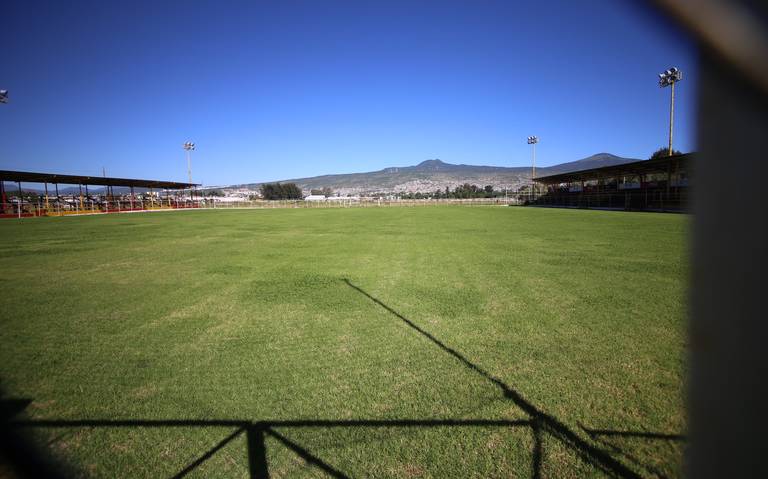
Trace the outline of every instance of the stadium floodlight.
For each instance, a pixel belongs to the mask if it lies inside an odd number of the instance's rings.
[[[532,166],[531,189],[531,194],[533,194],[534,183],[535,175],[535,168],[536,150],[535,145],[539,142],[539,138],[536,136],[530,136],[526,139],[528,144],[532,145]]]
[[[8,90],[0,90],[0,103],[7,103],[8,101]]]
[[[671,67],[664,72],[659,74],[659,84],[660,88],[671,87],[670,113],[669,136],[669,145],[668,156],[672,155],[673,126],[674,114],[674,85],[683,78],[682,71],[675,67]]]
[[[192,182],[191,169],[191,151],[196,149],[195,148],[195,143],[191,142],[184,142],[183,147],[187,152],[188,174],[188,181],[191,185]]]

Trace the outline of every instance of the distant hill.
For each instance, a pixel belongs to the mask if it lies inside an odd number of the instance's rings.
[[[305,191],[327,187],[340,194],[411,192],[430,193],[447,188],[453,189],[460,184],[468,183],[480,186],[491,185],[497,190],[508,189],[516,189],[531,180],[531,166],[515,167],[483,166],[446,163],[438,159],[430,159],[413,166],[384,168],[378,171],[360,173],[323,175],[314,177],[283,180],[286,182],[295,182]],[[599,153],[583,159],[547,167],[537,167],[537,176],[543,176],[638,161],[637,159],[625,158],[607,153]],[[79,195],[79,187],[63,186],[58,190],[61,195]],[[251,183],[217,188],[215,189],[244,188],[257,190],[262,183]],[[115,194],[128,194],[131,189],[126,187],[114,187]],[[89,193],[98,194],[103,193],[103,187],[89,187]],[[17,191],[16,183],[5,183],[6,191]],[[24,187],[25,191],[42,193],[43,187],[34,188]],[[49,185],[49,193],[54,194],[52,185]]]
[[[336,174],[284,180],[284,182],[294,182],[304,190],[330,188],[342,194],[380,192],[420,192],[425,193],[448,188],[452,189],[464,182],[481,186],[492,185],[497,189],[514,189],[531,180],[531,167],[511,167],[483,166],[446,163],[438,159],[430,159],[413,166],[384,168],[378,171],[362,173]],[[600,153],[583,159],[547,167],[537,168],[537,176],[542,176],[637,161],[637,159],[625,158],[607,153]],[[261,183],[232,185],[232,188],[241,188],[258,189]]]

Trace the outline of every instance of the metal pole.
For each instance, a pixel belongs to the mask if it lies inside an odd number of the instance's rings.
[[[674,101],[675,83],[674,80],[671,84],[671,91],[670,114],[669,137],[669,148],[668,155],[671,156],[673,151],[672,147],[673,137],[673,132],[674,110]]]
[[[188,181],[191,185],[192,182],[191,169],[191,150],[187,148],[188,171]]]
[[[532,199],[536,198],[535,197],[534,192],[535,183],[534,181],[536,176],[535,173],[535,166],[536,152],[535,154],[536,147],[536,143],[534,142],[532,146],[533,146],[533,150],[532,171],[532,180],[531,189]]]
[[[21,216],[21,212],[23,201],[23,195],[20,183],[21,182],[17,182],[19,194],[18,211],[18,217],[20,220]]]

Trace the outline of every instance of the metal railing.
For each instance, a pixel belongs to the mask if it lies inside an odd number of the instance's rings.
[[[257,200],[223,201],[212,198],[203,198],[193,200],[173,197],[156,199],[119,199],[107,200],[92,198],[82,199],[42,199],[35,202],[27,201],[20,203],[16,201],[0,203],[0,218],[83,215],[186,209],[239,209],[304,208],[339,208],[404,207],[459,205],[466,206],[502,206],[524,204],[524,199],[516,197],[501,198],[443,199],[395,199],[373,198],[337,198],[321,201],[293,200]]]

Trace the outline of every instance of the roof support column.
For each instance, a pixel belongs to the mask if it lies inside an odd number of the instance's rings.
[[[130,200],[130,205],[132,211],[134,208],[134,188],[132,185],[130,188],[130,195],[131,193]]]
[[[22,191],[21,184],[20,182],[17,182],[19,195],[18,208],[18,216],[19,220],[21,218],[21,214],[23,202],[23,195]]]

